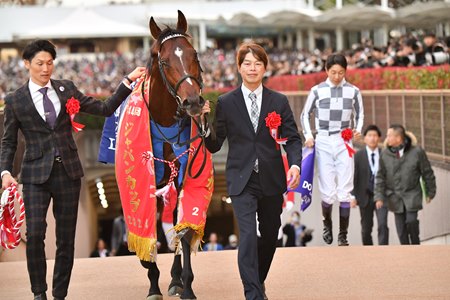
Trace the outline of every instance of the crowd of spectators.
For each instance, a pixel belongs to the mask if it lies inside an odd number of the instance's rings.
[[[436,65],[449,63],[449,51],[450,37],[440,40],[436,38],[434,34],[426,34],[419,38],[409,35],[405,35],[398,38],[392,38],[386,47],[373,47],[371,40],[365,40],[358,44],[353,45],[351,49],[344,51],[348,61],[348,69],[365,68],[380,68],[390,66],[400,66],[404,67],[413,66]],[[55,62],[58,66],[54,73],[54,78],[64,78],[74,81],[80,89],[86,93],[95,94],[110,94],[114,88],[127,72],[136,66],[147,64],[149,54],[140,49],[131,53],[123,54],[115,53],[83,54],[58,57]],[[267,71],[266,77],[281,75],[296,75],[313,73],[323,71],[326,57],[334,51],[332,49],[316,50],[312,52],[304,50],[282,50],[273,48],[267,49],[270,59]],[[235,59],[235,52],[221,49],[209,49],[199,55],[202,67],[204,71],[203,76],[205,87],[213,89],[229,88],[238,85],[238,80]],[[4,99],[5,94],[16,89],[26,81],[28,74],[20,57],[14,57],[4,61],[0,61],[0,99]]]

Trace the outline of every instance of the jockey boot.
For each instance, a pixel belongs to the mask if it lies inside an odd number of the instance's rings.
[[[347,235],[348,225],[350,217],[350,208],[339,207],[339,227],[338,242],[338,246],[348,246]]]
[[[322,203],[323,224],[323,239],[325,243],[330,244],[333,242],[332,223],[332,205],[327,204],[323,202]]]

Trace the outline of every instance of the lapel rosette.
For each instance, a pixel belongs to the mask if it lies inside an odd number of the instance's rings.
[[[76,132],[77,132],[81,131],[84,127],[85,125],[78,123],[74,121],[75,115],[79,112],[80,108],[80,105],[79,100],[78,100],[73,97],[71,97],[71,98],[67,100],[66,107],[66,111],[69,115],[71,120],[73,130]]]
[[[352,157],[356,152],[349,144],[353,137],[353,132],[350,128],[346,128],[341,132],[341,136],[343,139],[346,147],[349,154],[349,157]]]
[[[274,111],[270,113],[269,113],[267,117],[265,118],[266,124],[266,125],[269,129],[270,134],[275,141],[277,150],[279,150],[281,144],[286,144],[287,138],[278,138],[279,134],[278,127],[281,125],[282,117]]]

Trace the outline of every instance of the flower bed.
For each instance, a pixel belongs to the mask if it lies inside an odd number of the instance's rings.
[[[346,78],[349,82],[355,85],[362,90],[410,89],[450,89],[450,65],[443,65],[441,66],[419,67],[394,67],[374,69],[355,69],[347,71]],[[325,72],[300,75],[287,75],[268,78],[265,86],[280,91],[290,91],[309,90],[315,85],[325,80],[327,76]]]

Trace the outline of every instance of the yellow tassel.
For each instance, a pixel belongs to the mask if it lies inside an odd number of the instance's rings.
[[[141,237],[135,234],[130,232],[128,235],[128,249],[133,252],[136,252],[136,256],[140,259],[145,261],[156,262],[157,249],[156,244],[157,240],[153,238],[147,238]]]
[[[192,237],[190,248],[191,246],[191,252],[192,252],[196,253],[204,235],[204,231],[205,225],[204,223],[198,225],[190,223],[181,223],[176,225],[172,228],[177,232],[179,232],[186,228],[188,228],[194,231],[194,232],[193,239]]]

